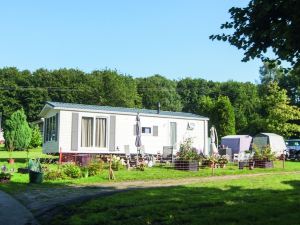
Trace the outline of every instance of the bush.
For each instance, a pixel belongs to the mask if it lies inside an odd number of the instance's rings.
[[[50,170],[46,172],[44,176],[44,179],[47,180],[56,180],[65,179],[66,177],[66,175],[60,170]]]
[[[80,178],[82,174],[80,167],[74,164],[65,164],[63,167],[63,171],[65,174],[67,176],[71,178]]]
[[[30,146],[31,148],[35,148],[38,147],[42,145],[42,136],[39,128],[38,125],[34,125],[32,128],[32,137],[30,142]]]
[[[28,124],[26,118],[26,116],[23,109],[17,111],[12,114],[10,118],[6,120],[5,125],[4,133],[5,143],[6,148],[11,151],[15,149],[20,150],[28,149],[31,139],[32,133],[31,129]]]
[[[112,169],[116,171],[120,170],[122,167],[122,163],[120,157],[118,157],[114,155],[113,154],[111,161],[112,159]]]
[[[272,161],[276,159],[275,154],[272,150],[269,145],[265,146],[261,148],[256,147],[258,146],[253,145],[254,156],[253,157],[254,160],[259,160]]]
[[[178,159],[181,160],[198,160],[200,159],[200,155],[197,153],[196,149],[192,147],[192,140],[191,138],[187,138],[180,146],[180,150],[178,155]]]
[[[88,170],[89,176],[94,176],[100,174],[103,169],[103,161],[101,160],[99,161],[94,161],[88,164],[87,168]]]

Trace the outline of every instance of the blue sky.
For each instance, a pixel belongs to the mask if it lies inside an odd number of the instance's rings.
[[[202,78],[217,81],[233,80],[254,82],[258,80],[260,61],[256,60],[245,63],[241,62],[244,53],[227,43],[208,40],[208,36],[219,32],[220,24],[229,19],[228,9],[232,6],[245,6],[248,1],[233,0],[229,1],[212,0],[208,1],[192,0],[139,0],[81,1],[57,0],[45,1],[31,0],[21,1],[12,0],[0,2],[0,67],[15,66],[21,69],[34,70],[41,67],[49,69],[68,68],[77,68],[86,72],[98,69],[110,68],[135,77],[142,77],[156,74],[160,74],[172,79],[178,79],[186,77]]]

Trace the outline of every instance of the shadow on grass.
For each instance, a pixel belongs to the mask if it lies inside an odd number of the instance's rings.
[[[44,218],[39,218],[42,224],[62,224],[66,225],[71,224],[207,224],[294,224],[299,224],[299,218],[298,209],[300,205],[300,180],[293,180],[279,181],[274,183],[276,187],[271,188],[272,184],[268,187],[254,188],[247,187],[252,182],[239,183],[239,181],[232,185],[222,184],[218,187],[188,186],[148,189],[126,192],[78,204],[62,207],[57,215],[48,220]],[[265,182],[271,182],[270,179]]]

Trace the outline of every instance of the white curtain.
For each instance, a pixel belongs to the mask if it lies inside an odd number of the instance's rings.
[[[106,119],[104,118],[97,118],[96,121],[96,138],[95,143],[96,141],[96,147],[102,147],[102,148],[106,147]]]
[[[81,121],[81,146],[84,147],[92,147],[93,143],[93,118],[85,117],[83,117]]]

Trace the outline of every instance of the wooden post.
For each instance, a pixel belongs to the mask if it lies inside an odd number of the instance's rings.
[[[59,164],[62,164],[62,148],[60,146],[59,155]]]
[[[283,169],[285,169],[285,152],[283,150]]]
[[[109,180],[115,180],[114,171],[113,173],[112,166],[112,155],[110,155],[109,168]]]

